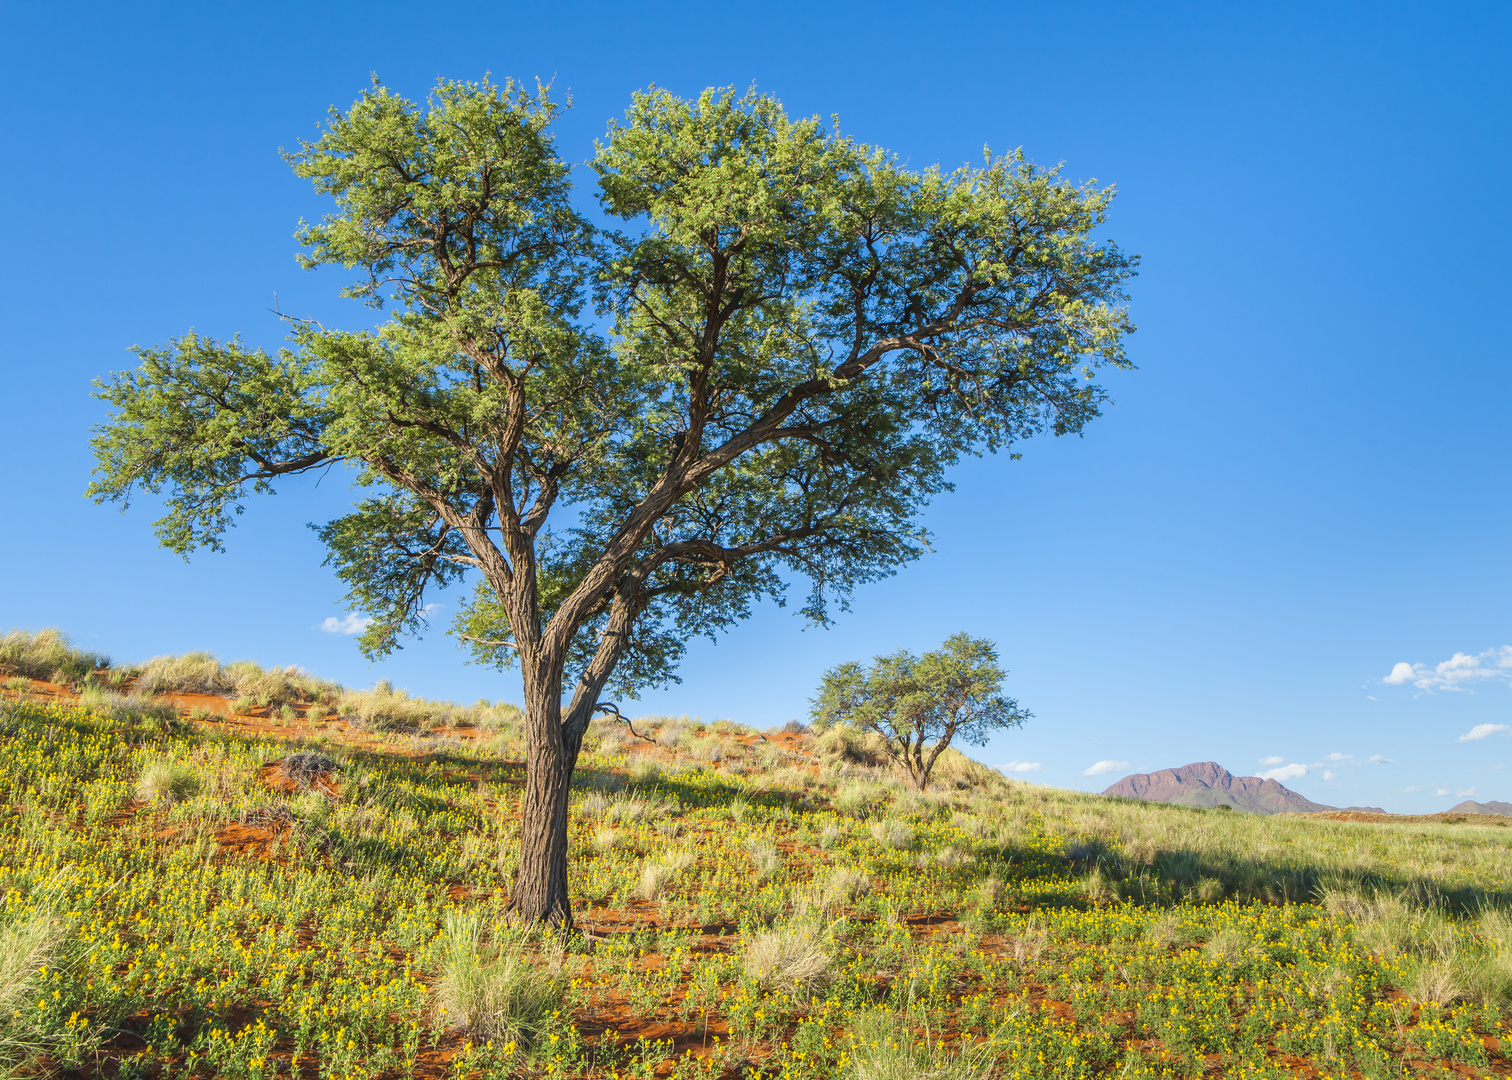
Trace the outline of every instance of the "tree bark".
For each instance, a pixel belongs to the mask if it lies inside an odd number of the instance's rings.
[[[511,900],[511,913],[522,922],[544,923],[568,932],[574,927],[568,887],[568,807],[572,776],[581,745],[581,735],[572,738],[561,722],[561,663],[549,661],[523,665],[527,718],[527,765],[520,826],[520,860]]]

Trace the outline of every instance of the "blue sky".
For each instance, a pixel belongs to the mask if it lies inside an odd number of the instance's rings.
[[[980,753],[1036,782],[1098,790],[1124,774],[1212,758],[1239,775],[1281,768],[1286,784],[1321,802],[1429,812],[1468,797],[1512,799],[1512,605],[1507,258],[1512,16],[1504,5],[668,4],[664,5],[365,4],[10,5],[4,44],[7,241],[0,269],[5,394],[0,399],[0,626],[56,626],[123,661],[194,649],[304,667],[355,686],[384,677],[427,697],[513,699],[513,680],[470,665],[440,631],[375,667],[322,621],[343,615],[340,590],[306,524],[339,512],[348,496],[334,476],[254,504],[222,554],[183,562],[153,546],[150,504],[123,515],[86,501],[89,428],[104,417],[89,380],[132,363],[126,346],[158,343],[189,328],[272,347],[283,337],[271,304],[353,329],[374,315],[335,297],[338,279],[297,269],[292,229],[325,207],[277,156],[364,89],[371,71],[408,96],[423,96],[436,77],[539,76],[574,98],[557,131],[561,153],[580,162],[635,88],[757,84],[799,114],[838,114],[844,130],[922,165],[975,160],[985,142],[1119,186],[1108,234],[1145,258],[1133,291],[1135,371],[1107,381],[1116,404],[1079,439],[1029,441],[1021,461],[972,461],[928,514],[938,553],[863,591],[831,630],[806,630],[791,612],[766,608],[717,644],[691,648],[679,687],[644,698],[641,709],[774,724],[802,714],[825,667],[905,646],[923,651],[961,628],[998,641],[1013,692],[1036,718]]]

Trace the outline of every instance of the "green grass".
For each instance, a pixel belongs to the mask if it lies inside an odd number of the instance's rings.
[[[197,728],[99,694],[91,707],[12,702],[0,722],[0,997],[0,1065],[31,1075],[178,1077],[625,1077],[661,1074],[739,1078],[1282,1076],[1507,1075],[1512,1065],[1488,1039],[1507,1038],[1512,986],[1512,830],[1488,822],[1382,825],[1204,811],[1103,799],[1011,782],[977,766],[957,765],[949,784],[921,794],[841,750],[792,751],[768,773],[752,767],[744,734],[675,721],[681,739],[628,745],[597,737],[576,779],[571,839],[573,900],[586,937],[563,941],[510,927],[501,917],[514,868],[521,749],[508,729],[405,757],[327,738],[320,746],[242,737],[221,723]],[[340,798],[312,789],[280,795],[263,784],[263,764],[317,749]],[[716,764],[694,743],[717,736],[731,751]]]

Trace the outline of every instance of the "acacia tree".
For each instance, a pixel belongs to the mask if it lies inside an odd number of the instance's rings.
[[[940,755],[957,738],[979,746],[985,745],[994,732],[1023,725],[1033,715],[1000,692],[1004,676],[993,641],[973,638],[962,631],[948,638],[939,650],[915,656],[905,649],[876,659],[868,669],[851,661],[826,671],[817,697],[812,702],[811,716],[817,727],[845,724],[877,734],[888,757],[906,772],[919,790],[926,790],[931,771]]]
[[[1099,411],[1093,368],[1127,366],[1122,286],[1135,260],[1096,237],[1112,190],[1070,183],[1014,154],[986,157],[981,167],[917,172],[810,119],[792,121],[773,97],[712,90],[688,101],[656,88],[637,95],[591,159],[602,211],[622,229],[596,230],[572,207],[569,174],[549,136],[555,105],[512,84],[440,82],[424,107],[376,85],[287,160],[336,204],[329,217],[300,227],[304,264],[358,271],[346,294],[392,311],[375,329],[342,331],[298,321],[278,354],[193,334],[138,352],[142,364],[99,387],[113,414],[96,432],[93,498],[128,503],[136,487],[166,497],[157,535],[174,552],[219,546],[245,494],[271,490],[279,479],[344,462],[364,496],[319,531],[352,603],[374,619],[359,645],[377,656],[424,627],[426,591],[472,577],[476,586],[453,626],[482,662],[520,665],[527,718],[527,760],[514,910],[520,918],[571,926],[566,862],[568,787],[586,728],[603,697],[667,682],[690,635],[718,633],[799,578],[810,582],[801,613],[821,624],[858,584],[889,574],[928,546],[918,515],[960,454],[997,450],[1039,431],[1076,432]]]

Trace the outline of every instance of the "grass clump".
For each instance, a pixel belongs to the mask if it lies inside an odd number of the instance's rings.
[[[560,964],[542,963],[540,957],[529,955],[520,944],[500,948],[484,942],[478,913],[453,913],[446,915],[446,950],[436,991],[437,1002],[449,1026],[469,1033],[476,1040],[491,1040],[496,1048],[526,1051],[549,1031],[553,1019],[561,1009],[565,982]]]
[[[406,691],[394,688],[388,680],[382,680],[370,691],[347,692],[339,697],[339,713],[356,726],[379,732],[427,731],[439,728],[474,727],[516,736],[524,714],[519,707],[506,703],[492,704],[482,700],[467,708],[450,703],[410,697]]]
[[[879,783],[871,781],[861,781],[847,784],[838,790],[831,801],[836,811],[858,819],[864,819],[876,813],[885,806],[891,794],[887,787]]]
[[[64,927],[51,911],[45,909],[24,915],[0,929],[0,1067],[12,1075],[11,1071],[51,1049],[57,1041],[56,1035],[39,1027],[34,1001],[43,991],[41,973],[58,959],[63,950],[65,938]]]
[[[760,989],[806,998],[818,993],[829,982],[832,956],[813,926],[792,925],[759,932],[752,937],[743,951],[742,964],[744,974]]]
[[[983,1080],[992,1074],[994,1061],[990,1046],[979,1047],[963,1038],[953,1050],[944,1041],[931,1039],[927,1028],[921,1036],[914,1031],[914,1019],[907,1015],[881,1010],[870,1010],[857,1016],[850,1029],[850,1076],[857,1080]]]
[[[148,761],[139,774],[135,786],[136,797],[147,802],[163,801],[171,805],[194,797],[199,792],[201,784],[200,777],[192,768],[180,762],[166,759]]]
[[[144,664],[136,682],[137,691],[143,693],[190,693],[220,695],[231,692],[236,687],[233,680],[217,658],[207,652],[192,652],[178,656],[163,656],[152,658]]]
[[[33,632],[15,629],[0,637],[0,675],[24,677],[67,685],[83,679],[96,671],[110,666],[109,657],[75,648],[67,636],[55,627]]]

